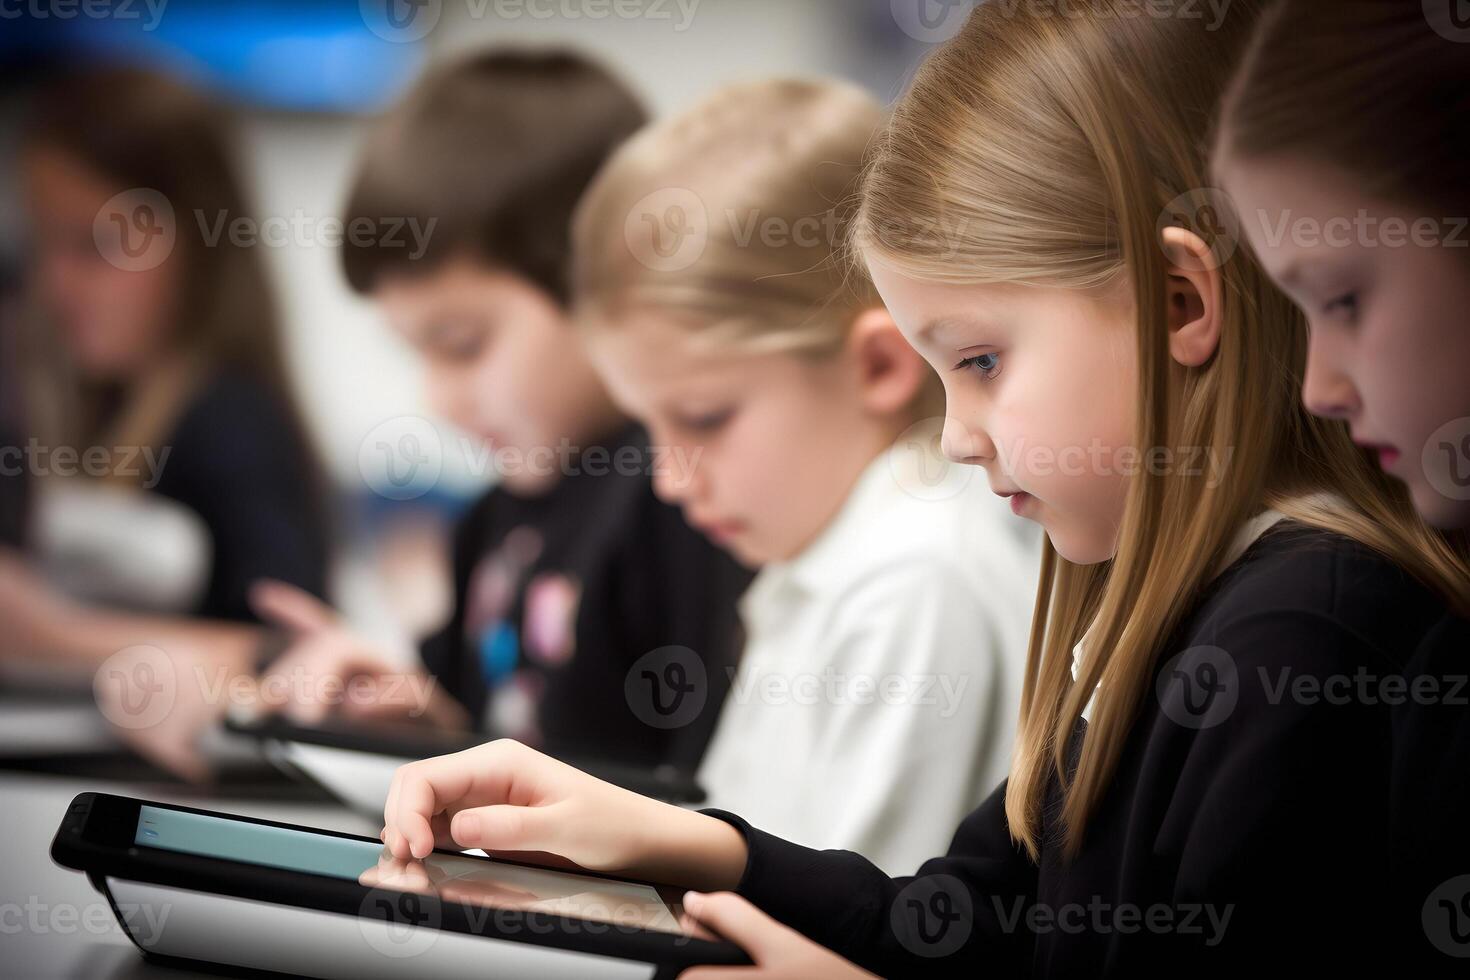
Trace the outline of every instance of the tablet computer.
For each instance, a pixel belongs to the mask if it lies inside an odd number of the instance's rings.
[[[70,803],[51,848],[54,862],[85,873],[107,899],[125,934],[149,957],[322,977],[560,977],[621,979],[671,977],[692,964],[749,964],[739,947],[690,936],[681,928],[677,889],[605,875],[437,850],[422,861],[395,862],[377,839],[101,793],[82,793]]]
[[[490,736],[475,734],[451,734],[414,726],[388,723],[372,725],[332,718],[314,726],[300,726],[281,716],[273,715],[258,719],[226,718],[226,731],[258,740],[266,757],[284,771],[323,788],[350,807],[377,820],[382,812],[395,771],[406,762],[456,752],[484,743]],[[594,758],[580,758],[562,755],[561,760],[603,780],[653,798],[678,804],[697,805],[705,801],[705,793],[691,774],[671,766],[641,768]]]

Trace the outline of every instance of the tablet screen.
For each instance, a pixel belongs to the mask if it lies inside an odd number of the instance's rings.
[[[654,886],[507,863],[487,858],[436,852],[404,869],[401,865],[379,866],[385,851],[381,844],[142,804],[133,843],[137,845],[351,880],[376,887],[436,894],[445,899],[492,908],[530,910],[679,934],[683,934],[675,917]]]

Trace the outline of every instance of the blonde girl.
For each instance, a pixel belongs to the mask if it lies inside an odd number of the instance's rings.
[[[923,67],[883,136],[867,174],[854,240],[897,323],[946,381],[949,457],[974,464],[1048,534],[1010,778],[960,824],[948,851],[911,877],[891,879],[857,854],[802,849],[727,813],[692,814],[647,803],[506,743],[405,767],[387,806],[384,840],[399,859],[423,855],[438,840],[551,851],[585,864],[737,893],[686,897],[693,920],[744,945],[763,976],[945,975],[1074,976],[1230,975],[1433,956],[1419,918],[1426,896],[1405,894],[1392,866],[1395,791],[1391,708],[1382,695],[1417,646],[1440,628],[1465,565],[1416,516],[1405,494],[1358,453],[1341,423],[1312,417],[1298,400],[1307,336],[1300,318],[1245,255],[1221,265],[1208,238],[1175,221],[1205,185],[1204,147],[1213,108],[1261,5],[1237,1],[1218,25],[1152,5],[1096,0],[1064,5],[986,3]],[[1345,678],[1363,678],[1367,693],[1341,693]]]
[[[853,86],[828,82],[776,81],[732,86],[632,139],[607,165],[584,197],[575,224],[574,303],[594,362],[617,403],[646,426],[652,441],[675,463],[655,474],[655,490],[740,562],[762,569],[740,603],[746,643],[699,776],[715,803],[758,815],[764,824],[812,846],[855,848],[886,869],[909,871],[946,843],[951,827],[1006,771],[1038,548],[1032,531],[966,471],[947,466],[937,455],[938,380],[901,336],[870,285],[836,254],[843,243],[863,156],[882,120],[878,104]]]

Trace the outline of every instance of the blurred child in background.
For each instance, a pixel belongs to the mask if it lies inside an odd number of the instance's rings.
[[[199,218],[248,216],[218,106],[178,82],[140,69],[108,68],[69,77],[47,90],[22,137],[22,195],[33,230],[29,292],[33,315],[18,354],[24,378],[24,443],[10,447],[7,463],[23,465],[34,490],[34,516],[25,534],[32,551],[0,553],[0,610],[8,627],[0,651],[8,660],[90,672],[119,649],[150,643],[172,658],[203,657],[232,671],[249,671],[263,638],[247,601],[249,583],[267,575],[319,595],[326,586],[327,544],[315,461],[289,389],[269,284],[259,252],[205,235]]]
[[[1470,330],[1470,179],[1465,164],[1470,148],[1470,52],[1448,6],[1345,0],[1328,6],[1295,0],[1278,4],[1262,20],[1224,102],[1215,153],[1215,171],[1234,203],[1243,235],[1269,275],[1300,306],[1310,326],[1303,399],[1311,412],[1345,422],[1365,454],[1406,488],[1423,519],[1441,529],[1462,556],[1470,550]],[[1470,575],[1458,579],[1460,617],[1445,617],[1405,665],[1406,688],[1419,693],[1402,699],[1393,719],[1396,863],[1408,890],[1410,948],[1446,967],[1449,960],[1425,942],[1438,935],[1463,934],[1457,895],[1444,892],[1447,881],[1470,872],[1470,777],[1470,713],[1462,696],[1470,662]]]
[[[1441,528],[1470,528],[1470,235],[1470,180],[1465,167],[1470,135],[1470,50],[1435,31],[1435,18],[1415,5],[1349,0],[1330,7],[1298,2],[1281,4],[1267,17],[1225,102],[1216,156],[1216,170],[1240,209],[1241,231],[1279,286],[1302,308],[1312,326],[1304,398],[1314,413],[1350,422],[1355,439],[1392,475],[1405,482],[1425,519]],[[1370,96],[1365,91],[1378,78],[1393,78],[1389,90]]]
[[[18,396],[19,374],[14,348],[19,317],[19,276],[9,262],[0,261],[0,447],[19,447],[21,400]],[[29,483],[25,467],[11,457],[16,453],[7,451],[7,458],[0,460],[0,548],[20,548],[25,543],[28,514]]]
[[[383,245],[346,247],[343,260],[350,284],[376,301],[396,331],[423,357],[432,404],[499,459],[499,484],[471,507],[454,534],[455,603],[450,621],[422,645],[422,670],[439,682],[425,700],[385,698],[374,704],[345,706],[348,713],[511,735],[551,750],[692,769],[701,755],[713,721],[666,727],[650,724],[628,679],[640,659],[665,647],[683,647],[703,668],[717,706],[736,646],[734,603],[749,575],[686,525],[677,509],[656,500],[649,480],[656,463],[643,434],[614,404],[597,378],[566,311],[570,212],[607,155],[645,121],[635,97],[602,69],[572,54],[496,52],[445,65],[423,81],[371,134],[347,205],[346,224],[414,219],[433,229],[422,257]],[[262,583],[255,598],[262,614],[295,631],[299,640],[268,672],[277,677],[297,671],[346,679],[402,673],[371,641],[348,633],[322,604],[278,584]],[[283,709],[308,723],[326,715],[327,704],[296,701]]]
[[[575,228],[577,312],[600,370],[619,404],[644,422],[658,443],[700,458],[691,480],[656,482],[664,498],[682,507],[689,521],[746,564],[764,566],[740,604],[747,644],[700,779],[717,805],[735,807],[811,846],[855,848],[892,871],[910,871],[947,841],[953,825],[1003,776],[1009,764],[1040,538],[966,469],[947,466],[936,452],[943,402],[937,377],[905,341],[866,279],[851,273],[839,250],[866,147],[883,119],[873,99],[843,83],[776,81],[727,88],[677,117],[650,127],[617,153],[581,204]]]

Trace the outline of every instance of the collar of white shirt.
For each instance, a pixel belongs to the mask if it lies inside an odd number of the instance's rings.
[[[916,529],[913,502],[941,501],[962,509],[975,508],[973,517],[996,535],[995,547],[1014,536],[1016,549],[1033,548],[1034,527],[1015,518],[990,495],[982,469],[946,460],[929,440],[903,440],[879,453],[859,474],[836,514],[804,549],[789,560],[765,564],[740,600],[740,612],[747,629],[759,629],[789,614],[792,608],[821,594],[840,594],[872,569],[917,546],[910,536],[930,528]],[[918,520],[929,521],[932,515],[925,513]]]

